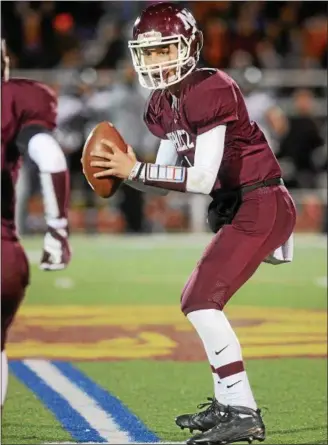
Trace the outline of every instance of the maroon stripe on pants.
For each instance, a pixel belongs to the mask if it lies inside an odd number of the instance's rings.
[[[211,364],[211,369],[213,374],[214,373],[218,375],[220,379],[222,379],[239,373],[244,371],[244,365],[242,361],[236,361],[220,367],[218,368],[214,368]]]
[[[51,173],[52,180],[55,194],[59,211],[59,215],[50,215],[50,217],[55,218],[67,218],[70,190],[70,183],[69,170],[59,172],[55,173]]]

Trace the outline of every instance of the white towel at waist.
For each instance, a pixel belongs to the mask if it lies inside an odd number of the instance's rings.
[[[294,239],[293,234],[292,234],[287,241],[268,256],[263,262],[274,265],[277,265],[291,262],[293,259],[294,243]]]

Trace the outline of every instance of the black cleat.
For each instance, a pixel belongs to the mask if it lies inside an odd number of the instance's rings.
[[[193,430],[198,430],[203,432],[208,430],[214,427],[218,423],[221,413],[226,413],[227,407],[217,402],[216,398],[208,398],[209,402],[198,405],[199,410],[208,407],[203,411],[193,414],[186,414],[178,416],[175,420],[176,423],[181,429],[188,428],[192,434]]]
[[[231,407],[231,406],[226,407],[227,412],[219,418],[216,426],[206,432],[194,436],[187,441],[187,445],[196,445],[200,444],[207,445],[215,444],[216,445],[231,444],[236,442],[245,441],[251,444],[253,440],[264,441],[265,439],[265,427],[259,410],[256,411],[249,408],[237,406]],[[244,415],[248,417],[242,417],[239,415]]]

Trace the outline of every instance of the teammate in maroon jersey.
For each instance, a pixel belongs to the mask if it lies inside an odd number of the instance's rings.
[[[51,134],[56,124],[56,99],[52,91],[43,84],[29,80],[15,78],[9,79],[9,59],[6,53],[5,42],[1,41],[1,78],[2,100],[1,107],[2,111],[1,128],[1,408],[4,402],[7,388],[8,374],[8,368],[5,348],[7,333],[22,300],[29,282],[29,268],[27,259],[17,236],[15,224],[15,186],[21,159],[21,154],[27,152],[31,158],[39,166],[47,226],[40,266],[44,270],[59,270],[65,268],[69,262],[71,255],[68,240],[67,210],[69,191],[69,177],[65,157],[60,147]]]
[[[158,3],[148,7],[135,22],[132,40],[129,44],[135,69],[143,86],[153,90],[145,111],[145,121],[150,131],[161,139],[155,164],[138,162],[131,147],[127,155],[123,153],[109,141],[103,142],[113,149],[113,154],[102,154],[102,160],[96,159],[91,164],[109,169],[95,176],[115,175],[126,180],[131,185],[147,191],[150,186],[166,191],[170,190],[210,195],[213,199],[209,207],[208,216],[209,225],[215,235],[191,275],[182,292],[181,302],[182,310],[199,334],[209,361],[213,376],[215,397],[204,412],[179,416],[176,420],[177,426],[203,432],[188,440],[189,444],[208,443],[231,443],[243,440],[265,440],[265,428],[251,389],[245,369],[239,342],[223,310],[230,298],[255,272],[261,263],[292,236],[296,217],[294,204],[282,181],[280,167],[263,134],[255,122],[250,121],[243,97],[237,84],[224,72],[212,69],[195,69],[204,40],[191,12],[175,3]]]

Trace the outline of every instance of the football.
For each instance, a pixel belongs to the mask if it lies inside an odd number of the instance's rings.
[[[90,186],[100,197],[107,198],[113,196],[119,187],[122,181],[122,179],[114,177],[96,178],[93,175],[98,172],[104,170],[99,167],[91,167],[90,162],[98,159],[91,156],[91,152],[98,152],[98,153],[111,151],[111,149],[105,145],[101,143],[101,139],[106,139],[116,144],[119,149],[126,153],[127,151],[127,145],[122,137],[111,122],[101,122],[91,131],[86,141],[83,149],[81,161],[82,163],[83,172]]]

